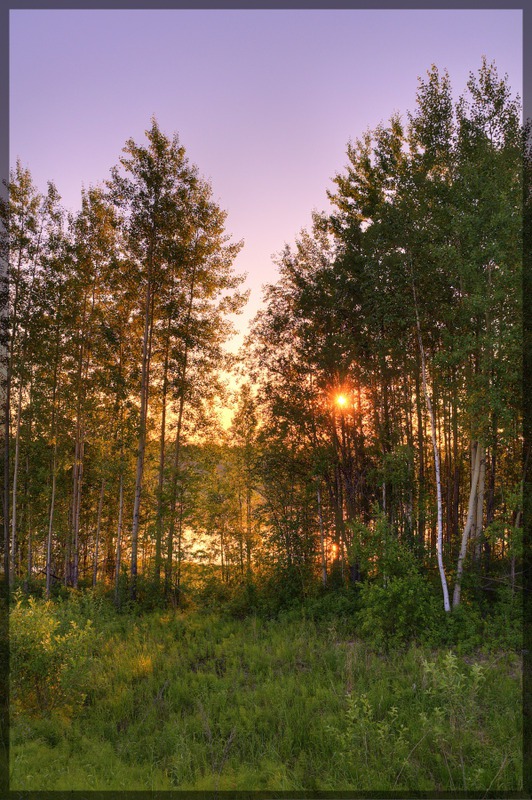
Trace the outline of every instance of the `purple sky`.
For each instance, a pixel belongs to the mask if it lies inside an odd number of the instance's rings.
[[[68,210],[78,209],[80,188],[106,179],[128,137],[141,141],[154,113],[165,134],[178,133],[190,159],[212,183],[215,197],[228,213],[227,228],[234,238],[246,240],[235,266],[247,274],[252,299],[237,324],[243,330],[260,305],[261,285],[277,278],[270,257],[310,225],[312,209],[327,209],[326,189],[331,187],[331,178],[346,165],[346,144],[397,111],[413,110],[418,79],[433,63],[449,72],[456,96],[464,90],[469,71],[478,71],[483,54],[496,61],[500,74],[508,73],[513,91],[522,95],[522,11],[513,10],[192,10],[155,11],[10,10],[10,161],[19,157],[31,171],[38,187],[44,190],[48,179],[54,180]]]

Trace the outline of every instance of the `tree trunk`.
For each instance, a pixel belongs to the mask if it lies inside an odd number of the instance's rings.
[[[478,482],[477,499],[475,519],[475,524],[473,533],[474,541],[474,559],[477,565],[480,565],[483,534],[483,517],[486,471],[486,451],[484,447],[479,444],[480,452],[480,468]]]
[[[170,318],[168,324],[166,338],[163,374],[162,401],[162,412],[159,457],[159,467],[157,497],[156,528],[155,555],[155,584],[159,586],[161,576],[162,556],[161,552],[162,548],[163,525],[164,521],[164,477],[165,455],[166,427],[166,406],[168,382],[169,349],[170,341],[169,329],[170,325]]]
[[[5,260],[6,269],[1,276],[6,282],[2,281],[0,304],[1,312],[1,324],[0,337],[2,350],[0,357],[0,363],[3,374],[5,364],[5,374],[0,379],[0,385],[5,391],[5,412],[4,473],[4,510],[5,558],[6,576],[9,576],[9,583],[12,584],[15,568],[17,479],[18,473],[19,448],[22,384],[22,377],[20,377],[15,446],[16,451],[13,481],[13,510],[11,536],[11,567],[9,555],[9,483],[10,461],[10,406],[11,376],[13,368],[16,331],[18,324],[18,282],[16,289],[14,307],[12,317],[13,330],[10,341],[8,336],[9,318],[9,262],[7,256]],[[43,227],[42,223],[37,236],[36,248],[34,252],[31,270],[31,279],[27,301],[27,308],[31,306],[38,256],[40,248]],[[26,327],[24,332],[21,350],[20,363],[24,364],[28,332]],[[17,273],[20,273],[22,262],[22,245],[18,254]]]
[[[69,560],[67,567],[67,573],[66,582],[76,587],[78,580],[78,565],[79,561],[78,550],[79,511],[81,487],[81,474],[83,459],[82,453],[83,447],[83,376],[85,333],[87,310],[87,296],[84,292],[81,323],[78,331],[79,343],[77,366],[77,383],[76,387],[77,395],[74,457],[72,473],[72,497],[70,522],[71,550],[73,557],[73,563]]]
[[[117,537],[116,551],[115,572],[115,604],[118,608],[120,601],[120,592],[119,594],[120,584],[121,556],[122,519],[123,513],[123,470],[121,467],[119,483],[119,501],[118,514]]]
[[[150,352],[149,351],[152,303],[151,264],[150,265],[147,282],[145,301],[144,328],[142,348],[142,366],[141,375],[139,436],[137,458],[131,543],[131,599],[136,600],[137,578],[138,538],[140,514],[140,501],[142,488],[145,450],[146,443],[149,373]]]
[[[175,519],[177,503],[182,424],[185,400],[185,379],[187,374],[188,358],[188,345],[189,333],[195,289],[196,265],[194,261],[191,279],[188,301],[187,312],[184,329],[184,344],[183,363],[180,376],[181,389],[179,399],[178,417],[176,430],[175,445],[171,491],[169,528],[167,540],[167,555],[165,573],[165,595],[169,592],[172,580],[173,566],[173,544],[175,528]]]
[[[510,562],[510,577],[511,593],[513,597],[515,590],[515,581],[516,573],[515,569],[516,565],[516,560],[515,547],[512,547],[512,550]],[[520,509],[516,515],[514,527],[514,531],[521,526],[521,521],[522,513]]]
[[[495,514],[495,480],[497,468],[497,449],[496,422],[494,417],[494,423],[491,428],[494,430],[493,441],[490,451],[490,465],[486,506],[486,524],[487,528],[493,522]],[[483,547],[484,551],[483,565],[484,573],[488,574],[490,569],[491,553],[491,545],[488,537],[484,537]]]
[[[31,521],[31,517],[28,523],[28,537],[27,560],[27,577],[26,582],[27,592],[29,589],[32,577],[32,571],[33,567],[32,562],[32,538]]]
[[[19,282],[16,283],[15,294],[11,316],[9,309],[9,244],[6,244],[6,253],[0,259],[2,263],[0,307],[0,321],[1,325],[0,334],[0,386],[2,390],[2,402],[4,418],[4,458],[3,462],[4,472],[3,498],[4,530],[4,568],[6,583],[6,590],[13,586],[14,578],[15,554],[10,554],[10,494],[9,490],[10,478],[10,442],[11,432],[10,428],[11,382],[14,350],[18,320],[18,290]],[[20,270],[22,261],[22,251],[20,247],[18,255],[17,274]],[[12,326],[11,337],[9,332],[10,320]],[[8,233],[6,224],[5,234],[7,237]]]
[[[483,449],[479,442],[473,444],[472,453],[472,476],[471,485],[466,522],[464,527],[458,560],[456,578],[453,596],[453,608],[457,607],[460,603],[461,589],[461,583],[463,571],[463,564],[465,559],[468,541],[476,510],[477,488],[480,472],[481,450]],[[474,463],[473,460],[473,451],[474,453]]]
[[[252,545],[251,528],[251,491],[248,484],[246,491],[246,565],[248,577],[251,575],[251,549]]]
[[[444,601],[444,608],[446,612],[450,611],[448,588],[443,562],[443,526],[442,503],[440,461],[438,447],[436,437],[436,428],[435,417],[430,396],[428,390],[426,378],[426,371],[425,356],[421,333],[421,329],[417,305],[417,301],[414,282],[412,276],[412,282],[419,348],[421,357],[423,390],[431,424],[431,432],[435,469],[437,497],[437,541],[436,545],[438,566],[442,588]]]
[[[240,568],[241,574],[242,579],[244,575],[244,531],[243,508],[243,504],[241,488],[239,486],[238,493],[239,517],[238,544],[239,548]]]
[[[418,545],[421,555],[425,552],[426,543],[425,540],[425,479],[424,430],[423,428],[424,424],[422,410],[421,391],[419,369],[416,368],[415,375],[416,404],[417,426],[418,451],[419,455],[418,482],[417,513]]]
[[[99,545],[103,504],[105,487],[105,479],[102,479],[101,489],[100,493],[97,516],[97,523],[95,545],[93,569],[93,579],[92,584],[94,589],[96,587],[98,566]]]
[[[224,547],[223,526],[220,530],[220,547],[221,569],[221,578],[222,584],[225,580],[224,561]]]
[[[12,508],[11,529],[11,574],[15,577],[16,530],[17,520],[17,490],[18,482],[19,460],[20,438],[21,416],[22,394],[22,381],[20,381],[17,406],[17,414],[15,440],[15,450],[13,470]]]
[[[179,605],[180,601],[180,593],[181,589],[180,587],[181,575],[182,553],[182,540],[183,518],[183,513],[184,509],[183,502],[183,498],[181,498],[179,510],[178,528],[177,547],[177,561],[176,584],[176,605]]]
[[[51,587],[51,569],[52,547],[53,521],[55,505],[57,463],[57,444],[55,441],[54,446],[52,464],[52,483],[49,518],[47,541],[46,560],[46,599],[49,599]]]
[[[84,429],[82,429],[79,450],[79,463],[77,472],[76,495],[76,501],[74,519],[73,540],[72,544],[73,550],[73,562],[72,585],[76,588],[78,587],[79,567],[79,528],[80,516],[81,494],[82,480],[84,464]]]
[[[322,580],[323,586],[326,586],[327,580],[327,573],[325,551],[325,541],[323,519],[322,509],[321,494],[319,483],[317,484],[317,497],[318,513],[320,533],[321,560]]]
[[[48,529],[46,557],[46,598],[50,598],[51,580],[51,565],[52,545],[53,521],[55,506],[56,485],[57,471],[57,426],[56,417],[57,411],[56,406],[58,387],[58,377],[60,365],[59,343],[60,343],[59,331],[56,331],[55,353],[52,398],[51,434],[53,445],[52,468],[52,483]]]
[[[173,569],[173,548],[175,528],[175,517],[177,508],[178,490],[178,484],[180,464],[181,430],[184,406],[184,388],[183,386],[180,400],[176,432],[171,494],[170,514],[169,527],[167,541],[167,555],[165,573],[165,594],[168,595],[172,581]]]
[[[10,390],[9,386],[10,380],[9,371],[7,363],[7,342],[4,347],[2,340],[1,362],[2,374],[0,379],[3,397],[2,402],[4,419],[3,430],[3,451],[3,513],[4,543],[4,571],[6,594],[12,582],[10,566],[10,545],[9,512],[10,496],[9,498],[10,464],[9,443],[10,437]],[[1,318],[2,328],[0,335],[2,339],[7,341],[7,332],[8,322]],[[5,279],[7,288],[7,273]]]

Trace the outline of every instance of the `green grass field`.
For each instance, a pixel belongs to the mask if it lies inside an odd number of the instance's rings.
[[[379,653],[348,627],[330,620],[318,623],[301,612],[270,620],[254,616],[239,620],[212,614],[153,611],[142,615],[117,614],[107,602],[87,595],[57,603],[19,601],[13,608],[11,622],[11,789],[16,790],[325,790],[494,790],[502,792],[521,789],[521,663],[516,653],[476,650],[465,655],[415,645]]]

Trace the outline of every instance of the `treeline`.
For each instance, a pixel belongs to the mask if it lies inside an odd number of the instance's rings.
[[[282,448],[287,504],[278,513],[279,544],[287,565],[319,550],[317,531],[321,534],[322,577],[326,581],[325,558],[331,541],[335,561],[355,579],[378,574],[383,582],[413,555],[419,568],[438,570],[446,609],[460,604],[465,567],[487,589],[505,581],[515,590],[522,549],[522,486],[523,480],[522,385],[523,130],[519,103],[493,66],[484,61],[478,75],[471,75],[465,93],[453,103],[449,78],[433,67],[419,86],[416,107],[404,123],[398,115],[349,145],[347,170],[335,177],[331,214],[314,214],[313,227],[279,255],[280,281],[266,289],[266,309],[258,314],[249,343],[253,375],[258,384],[265,438],[271,448]]]
[[[177,140],[168,140],[153,121],[145,146],[129,142],[105,186],[84,191],[80,213],[66,216],[53,183],[42,197],[20,163],[12,173],[4,216],[9,229],[10,313],[8,396],[10,409],[8,549],[11,584],[43,576],[46,595],[57,585],[108,584],[119,598],[122,580],[135,600],[140,572],[151,592],[181,601],[182,563],[208,561],[221,586],[251,588],[273,581],[281,594],[304,595],[319,585],[371,584],[390,593],[434,576],[447,609],[462,602],[462,586],[518,588],[522,553],[522,180],[524,136],[519,103],[494,66],[485,62],[457,103],[452,98],[449,78],[434,67],[419,84],[416,109],[404,121],[397,115],[349,145],[347,170],[335,177],[331,214],[314,214],[313,227],[278,255],[279,281],[265,290],[265,306],[254,321],[240,361],[246,379],[235,397],[232,427],[225,433],[216,421],[215,407],[225,395],[220,372],[232,367],[223,345],[232,328],[228,318],[246,302],[232,264],[241,244],[232,244],[224,230],[225,216]]]
[[[167,587],[174,581],[174,546],[183,503],[182,439],[203,429],[211,415],[209,407],[224,390],[218,373],[230,363],[222,345],[232,330],[229,315],[240,310],[247,297],[237,290],[243,279],[231,267],[242,244],[230,242],[224,228],[225,214],[213,199],[211,188],[188,161],[179,141],[165,138],[154,119],[144,146],[128,140],[122,158],[103,187],[84,190],[78,215],[65,214],[53,183],[43,196],[34,187],[29,171],[17,163],[9,184],[9,206],[3,209],[9,232],[10,286],[10,324],[8,389],[11,414],[9,562],[10,581],[44,572],[48,596],[55,580],[76,588],[89,563],[95,583],[98,577],[119,578],[123,562],[127,562],[133,599],[136,594],[140,540],[148,529],[154,552],[149,564],[156,584],[163,579]]]

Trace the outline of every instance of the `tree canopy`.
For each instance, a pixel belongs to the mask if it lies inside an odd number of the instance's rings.
[[[177,137],[167,138],[154,118],[142,143],[129,139],[107,182],[83,191],[78,213],[67,213],[52,182],[42,194],[19,161],[10,175],[8,203],[1,206],[9,253],[9,331],[4,386],[9,417],[4,480],[4,555],[10,582],[33,590],[40,581],[47,596],[63,587],[108,586],[117,603],[149,596],[179,605],[199,580],[215,596],[225,597],[276,585],[289,598],[336,587],[389,586],[404,579],[432,584],[446,610],[490,593],[499,582],[515,591],[522,557],[522,346],[523,175],[526,136],[518,99],[486,59],[455,101],[448,74],[433,66],[419,83],[415,110],[392,118],[347,144],[347,166],[333,178],[329,212],[314,212],[312,226],[276,255],[279,281],[265,288],[263,308],[253,321],[237,365],[224,346],[247,299],[233,264],[242,246],[226,233],[226,216]],[[215,410],[232,402],[233,423],[224,431]],[[240,381],[227,386],[230,371],[239,370]]]

